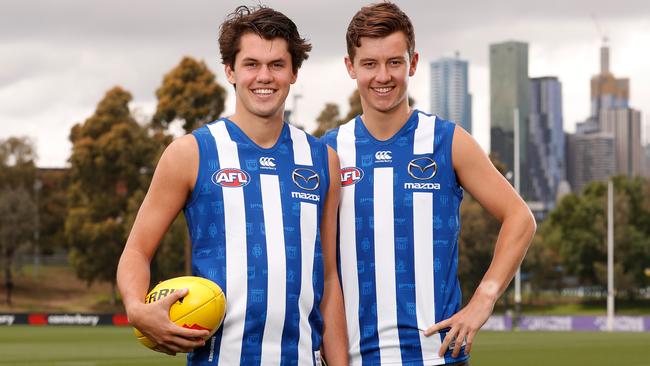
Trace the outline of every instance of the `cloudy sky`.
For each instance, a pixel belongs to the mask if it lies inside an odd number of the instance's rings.
[[[71,151],[67,136],[71,127],[89,117],[106,91],[117,84],[133,93],[132,110],[145,121],[155,110],[155,91],[165,74],[186,55],[204,60],[217,75],[217,82],[226,85],[216,41],[219,23],[239,4],[254,5],[255,1],[207,0],[165,1],[141,0],[84,1],[80,0],[24,1],[0,0],[0,140],[12,136],[29,136],[36,142],[40,167],[64,167]],[[565,0],[437,1],[395,1],[411,18],[416,28],[416,48],[420,55],[420,66],[409,87],[419,109],[429,110],[428,63],[442,56],[452,56],[456,50],[470,63],[470,90],[474,99],[474,135],[485,149],[489,149],[489,44],[510,40],[529,42],[529,76],[557,76],[562,81],[565,131],[573,131],[576,122],[584,119],[589,112],[589,79],[599,71],[599,51],[602,33],[610,39],[612,72],[618,77],[629,77],[631,81],[631,106],[643,111],[644,129],[650,122],[650,0]],[[346,75],[342,60],[345,53],[344,37],[347,24],[356,10],[368,2],[351,0],[309,1],[269,0],[264,3],[285,13],[295,21],[303,35],[310,39],[314,47],[310,57],[300,71],[299,79],[292,92],[302,95],[301,99],[287,98],[288,109],[297,100],[297,117],[308,130],[326,102],[335,102],[346,112],[347,98],[356,86]],[[228,97],[226,113],[234,112],[233,92]]]

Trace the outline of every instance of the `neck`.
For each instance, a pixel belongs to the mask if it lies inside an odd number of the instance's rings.
[[[395,135],[406,123],[412,111],[408,104],[408,100],[402,103],[392,110],[384,112],[368,108],[367,109],[362,100],[362,107],[364,111],[361,117],[365,126],[371,135],[376,139],[380,141],[384,141],[389,139]]]
[[[237,108],[235,114],[229,118],[234,123],[256,144],[263,148],[269,148],[275,145],[281,133],[283,126],[283,109],[269,117],[263,117],[247,112],[242,111]]]

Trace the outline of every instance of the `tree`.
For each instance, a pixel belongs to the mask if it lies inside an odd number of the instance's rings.
[[[12,267],[14,255],[19,248],[31,242],[35,226],[36,206],[31,194],[36,171],[34,163],[36,155],[31,141],[25,137],[11,137],[5,140],[0,140],[0,243],[4,280],[4,286],[6,290],[5,302],[11,306],[11,293],[13,288]]]
[[[26,137],[11,137],[5,140],[0,140],[0,186],[21,187],[29,190],[33,186],[35,175],[35,167],[34,162],[36,159],[36,154],[34,150],[32,141]]]
[[[312,132],[313,136],[320,137],[327,131],[338,126],[339,120],[339,108],[336,104],[332,103],[327,103],[316,120],[317,122],[317,129]]]
[[[176,119],[184,120],[183,129],[188,133],[206,123],[218,118],[224,110],[226,91],[215,80],[215,76],[209,69],[203,61],[197,61],[190,57],[184,57],[177,66],[164,76],[163,83],[156,92],[158,100],[157,109],[153,118],[153,126],[166,128]]]
[[[13,282],[11,268],[14,255],[18,248],[31,242],[32,237],[35,224],[36,206],[29,192],[22,187],[17,188],[5,187],[0,190],[0,242],[2,246],[2,254],[4,274],[4,282],[6,290],[6,301],[7,305],[11,305],[11,291],[13,287]]]
[[[564,197],[542,228],[543,244],[557,253],[566,274],[576,276],[580,284],[606,286],[606,263],[607,257],[606,244],[607,230],[606,204],[607,185],[602,182],[592,182],[580,194],[570,194]],[[618,291],[624,293],[630,298],[635,297],[638,289],[647,287],[650,283],[643,272],[650,261],[650,229],[648,225],[650,218],[650,199],[646,195],[650,191],[649,182],[639,177],[631,179],[622,176],[614,178],[615,196],[614,200],[615,284]]]
[[[118,86],[107,92],[104,98],[100,101],[94,114],[82,124],[78,124],[73,127],[70,136],[73,147],[71,158],[70,185],[68,193],[69,210],[65,222],[65,235],[70,248],[70,258],[78,276],[90,285],[95,281],[106,281],[113,285],[112,302],[116,303],[115,278],[117,263],[131,225],[126,218],[134,215],[131,208],[138,205],[129,204],[133,197],[141,197],[151,179],[153,165],[160,150],[159,143],[148,134],[148,130],[137,123],[131,115],[128,105],[132,95]]]

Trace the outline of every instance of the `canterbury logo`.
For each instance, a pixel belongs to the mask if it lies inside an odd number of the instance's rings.
[[[262,157],[259,159],[259,163],[261,167],[266,168],[275,168],[276,166],[275,162],[275,158],[267,157]]]
[[[393,153],[390,151],[379,151],[375,153],[375,159],[378,161],[390,161],[392,158],[391,154]]]
[[[419,157],[421,158],[416,158],[410,161],[407,167],[407,171],[412,178],[419,180],[427,180],[433,178],[437,172],[437,163],[432,159],[428,157]]]

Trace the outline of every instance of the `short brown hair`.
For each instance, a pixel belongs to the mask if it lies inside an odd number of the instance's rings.
[[[415,36],[413,26],[408,16],[396,5],[390,2],[383,2],[369,5],[361,8],[350,21],[346,35],[346,39],[348,55],[352,61],[355,55],[355,48],[361,46],[361,37],[381,38],[385,37],[395,32],[401,31],[406,35],[407,48],[409,57],[413,56],[415,45]]]
[[[292,62],[292,67],[294,74],[301,66],[303,61],[308,58],[308,53],[312,47],[305,38],[301,38],[295,23],[283,14],[268,7],[263,6],[255,7],[242,6],[236,8],[227,18],[221,26],[218,40],[223,64],[228,65],[234,70],[235,57],[240,50],[240,40],[243,34],[250,32],[254,33],[267,40],[271,40],[275,38],[283,38],[287,43]]]

